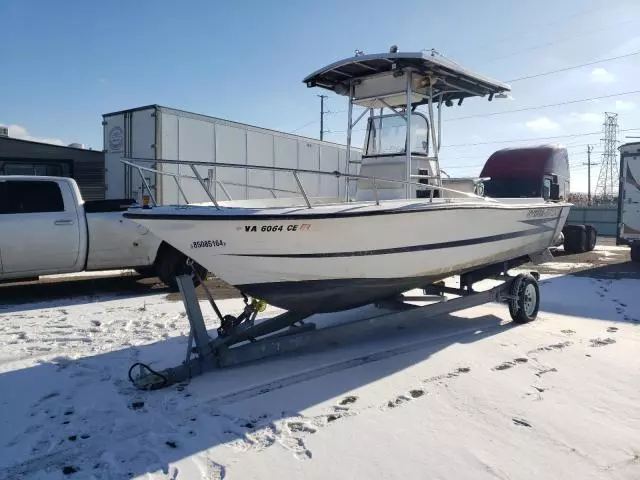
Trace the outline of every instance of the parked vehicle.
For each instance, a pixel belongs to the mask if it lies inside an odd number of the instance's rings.
[[[119,199],[84,202],[76,181],[70,178],[43,176],[0,176],[0,281],[32,280],[44,275],[132,268],[144,275],[155,275],[172,288],[176,288],[175,276],[186,267],[186,257],[171,246],[163,242],[146,229],[123,217],[122,212],[134,204],[132,200]],[[206,272],[198,266],[201,278]]]
[[[634,142],[621,145],[619,148],[620,152],[620,176],[618,206],[618,226],[616,243],[629,245],[631,248],[631,259],[636,262],[640,262],[640,142]]]
[[[484,194],[489,197],[504,198],[540,197],[553,200],[564,201],[568,199],[570,191],[570,175],[567,148],[556,146],[537,146],[520,148],[504,149],[494,152],[486,162],[480,174],[482,178],[489,177],[484,183]],[[556,246],[563,245],[566,252],[571,253],[580,253],[593,250],[597,240],[597,230],[591,225],[565,225],[560,235],[556,240]]]

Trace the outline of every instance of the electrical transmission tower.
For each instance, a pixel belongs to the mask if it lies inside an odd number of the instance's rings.
[[[604,151],[602,155],[601,167],[595,193],[595,197],[600,199],[605,202],[612,201],[617,197],[618,191],[618,167],[616,155],[618,126],[617,120],[618,114],[606,112],[603,127],[604,138],[602,140],[604,143]]]

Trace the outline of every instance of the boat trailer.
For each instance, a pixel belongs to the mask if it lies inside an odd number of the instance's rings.
[[[537,263],[548,260],[551,256],[548,249],[536,255],[521,257],[460,274],[460,288],[446,287],[442,281],[422,287],[424,296],[400,296],[375,302],[375,307],[388,310],[366,318],[318,329],[314,323],[304,322],[315,313],[289,311],[257,323],[256,316],[266,308],[264,302],[244,296],[245,309],[239,316],[223,315],[204,281],[194,268],[191,273],[178,276],[177,281],[190,325],[190,330],[186,358],[183,364],[157,372],[144,363],[135,363],[129,370],[129,379],[137,389],[153,390],[189,380],[194,376],[210,370],[229,367],[296,351],[339,346],[364,338],[405,329],[423,320],[492,302],[507,303],[512,320],[516,323],[526,323],[536,318],[540,300],[537,272],[521,273],[515,276],[508,275],[508,270],[518,267],[530,261]],[[198,279],[220,322],[216,338],[210,338],[194,287],[194,277]],[[473,284],[486,279],[502,280],[501,284],[486,291],[474,291]],[[435,301],[427,305],[416,305],[407,302]],[[444,294],[457,294],[457,298],[447,299]],[[138,376],[132,375],[138,366]]]

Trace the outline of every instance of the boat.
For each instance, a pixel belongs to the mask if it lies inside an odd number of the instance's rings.
[[[138,223],[241,292],[288,311],[318,313],[350,309],[463,274],[519,258],[534,258],[551,247],[563,228],[571,205],[559,199],[509,198],[492,199],[482,195],[476,187],[483,180],[452,183],[443,178],[439,162],[443,110],[458,107],[474,96],[492,101],[509,95],[510,86],[471,72],[434,51],[400,52],[395,46],[385,53],[355,55],[329,64],[302,79],[308,88],[320,88],[348,98],[347,162],[344,171],[326,172],[239,164],[161,159],[158,163],[189,163],[197,179],[205,186],[197,168],[214,166],[277,171],[294,176],[301,196],[260,201],[218,201],[208,189],[210,205],[170,205],[131,209],[123,215]],[[347,181],[345,198],[310,199],[301,180],[305,173],[328,175]],[[362,160],[350,159],[353,128],[364,119],[366,128]],[[354,121],[355,108],[363,109]],[[467,187],[458,190],[446,185]]]

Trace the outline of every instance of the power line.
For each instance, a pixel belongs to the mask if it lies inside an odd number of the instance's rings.
[[[466,119],[487,117],[520,112],[540,109],[571,104],[581,103],[594,100],[617,97],[626,95],[639,94],[640,90],[636,90],[634,91],[622,92],[614,94],[592,97],[584,99],[574,100],[564,102],[528,107],[524,107],[519,109],[515,109],[498,112],[494,112],[486,114],[480,114],[461,117],[457,117],[449,119],[444,119],[443,122],[450,121],[454,121]]]
[[[471,146],[486,145],[500,143],[509,143],[529,141],[548,140],[563,138],[576,137],[595,135],[598,135],[602,133],[601,131],[594,132],[562,135],[557,136],[539,137],[526,138],[522,139],[502,140],[482,142],[469,143],[461,144],[456,144],[442,145],[442,147],[452,147]],[[618,130],[619,132],[630,131],[636,131],[640,130],[640,128],[629,128],[631,129]]]
[[[319,121],[320,120],[316,119],[305,124],[300,127],[290,131],[290,133],[294,133],[303,129],[306,127],[311,125]]]
[[[485,64],[491,62],[504,59],[526,51],[533,50],[548,46],[554,46],[560,43],[578,38],[615,27],[637,21],[636,19],[631,19],[620,22],[611,25],[590,30],[549,42],[539,44],[529,47],[504,55],[498,57],[490,58],[484,61]]]
[[[637,51],[627,54],[603,59],[563,68],[559,69],[526,76],[520,77],[505,81],[508,83],[513,83],[524,80],[530,79],[562,72],[584,67],[616,60],[633,56],[640,54],[640,51]]]
[[[488,113],[471,115],[467,116],[444,119],[441,121],[446,122],[470,119],[478,118],[482,118],[526,111],[530,111],[553,107],[588,102],[588,101],[619,97],[621,96],[639,94],[640,90],[635,90],[633,91],[621,92],[613,94],[604,95],[562,102],[526,107],[498,112],[494,112]],[[335,131],[332,133],[345,133],[344,129],[339,131]],[[363,131],[366,129],[355,129],[351,131]]]
[[[537,23],[529,24],[529,30],[535,30],[539,34],[539,30],[534,27],[543,26],[547,27],[559,24],[566,25],[567,20],[583,16],[605,8],[611,8],[608,4],[607,6],[600,6],[575,14],[565,17],[556,18],[556,20],[552,22]],[[499,44],[512,39],[515,37],[521,37],[523,32],[520,29],[517,34],[510,35],[505,37],[482,44],[474,50],[478,51],[482,50],[484,51],[487,46]]]

